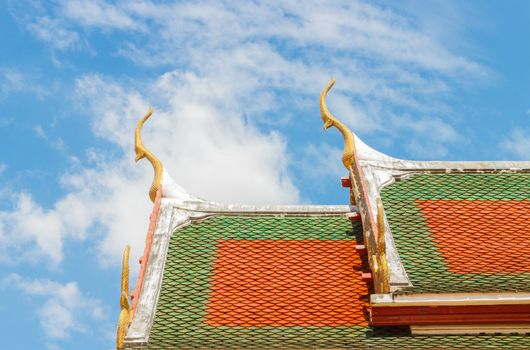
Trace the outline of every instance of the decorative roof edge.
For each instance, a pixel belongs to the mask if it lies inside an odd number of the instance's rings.
[[[124,341],[125,345],[130,346],[142,346],[147,344],[156,309],[156,304],[158,299],[169,241],[172,233],[172,228],[188,220],[188,216],[182,215],[175,215],[172,205],[161,199],[155,228],[150,241],[150,247],[146,266],[141,287],[137,296],[135,311]]]
[[[356,149],[359,159],[363,165],[369,165],[384,169],[406,171],[430,171],[443,170],[466,171],[478,171],[482,170],[499,171],[503,170],[516,171],[530,171],[530,161],[424,161],[406,160],[392,157],[374,149],[362,141],[353,131]]]
[[[440,305],[480,305],[493,304],[497,305],[508,304],[530,304],[530,293],[526,292],[499,292],[497,293],[436,293],[414,294],[399,294],[395,295],[383,294],[372,294],[370,297],[372,305],[387,306],[400,306],[429,305],[433,306]]]
[[[320,215],[327,214],[335,215],[358,211],[357,207],[353,205],[255,205],[233,204],[228,204],[206,201],[182,201],[167,198],[165,201],[172,204],[174,208],[185,211],[190,212],[206,214],[231,215],[252,214],[260,215],[275,214],[293,215],[302,214],[316,214]]]
[[[423,161],[409,160],[392,157],[373,148],[365,143],[356,133],[352,131],[355,141],[356,153],[358,154],[359,160],[365,163],[384,168],[392,168],[398,170],[416,170],[422,169],[426,170],[433,169],[491,169],[495,170],[500,169],[506,169],[521,170],[526,169],[530,170],[530,161],[482,161],[478,160],[472,161]]]
[[[149,218],[149,225],[148,229],[145,243],[144,252],[139,261],[140,265],[140,271],[139,269],[136,285],[131,295],[133,303],[132,309],[133,311],[133,316],[135,310],[138,303],[138,298],[140,294],[143,284],[146,269],[149,259],[153,236],[155,231],[160,211],[161,199],[161,188],[157,192],[155,201],[153,207],[152,212]]]
[[[374,289],[376,293],[390,293],[390,288],[389,266],[395,259],[387,260],[386,228],[382,206],[377,206],[377,201],[370,197],[368,187],[372,184],[365,180],[364,173],[360,159],[359,151],[356,146],[356,138],[354,133],[328,111],[325,99],[327,94],[336,81],[333,78],[328,85],[324,88],[320,96],[320,111],[325,130],[332,126],[336,127],[342,135],[344,140],[344,148],[342,157],[342,161],[344,165],[349,172],[350,180],[350,202],[358,206],[363,225],[363,242],[368,252],[368,262],[370,267]],[[363,147],[362,151],[367,155],[378,158],[385,158],[383,155],[360,142]]]
[[[499,332],[498,326],[503,324],[518,328],[517,332],[527,333],[530,328],[527,322],[530,316],[530,293],[443,293],[439,294],[379,295],[371,294],[370,299],[370,321],[373,326],[410,326],[413,333],[419,334],[427,329],[433,334],[455,334],[467,331],[476,334],[487,332],[492,333]],[[449,326],[453,329],[444,329]],[[415,329],[411,327],[419,327]]]

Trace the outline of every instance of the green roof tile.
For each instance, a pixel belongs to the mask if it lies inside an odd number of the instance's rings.
[[[325,268],[314,276],[301,276],[315,285],[314,289],[322,288],[322,282],[332,281],[340,266],[336,270],[328,266],[325,259],[334,260],[340,247],[347,247],[360,228],[357,224],[352,228],[350,223],[342,217],[317,217],[218,216],[177,230],[170,241],[161,290],[154,321],[147,348],[152,349],[337,349],[495,349],[503,348],[524,349],[530,347],[530,338],[522,336],[410,336],[408,329],[399,327],[371,329],[363,318],[351,318],[355,321],[349,326],[306,326],[302,325],[288,326],[247,326],[209,325],[207,315],[213,288],[212,283],[221,266],[230,271],[230,261],[221,262],[224,256],[216,251],[225,241],[227,246],[238,247],[236,240],[241,242],[249,251],[238,251],[240,255],[253,254],[251,250],[255,241],[263,241],[267,249],[264,254],[277,255],[282,262],[293,260],[294,268],[307,265],[313,271],[318,271],[320,257]],[[349,266],[344,272],[344,288],[367,292],[366,285],[358,280],[352,285],[354,278],[363,267],[355,258],[355,250],[351,249],[351,268],[354,274],[349,274]],[[336,306],[344,301],[344,307],[358,307],[364,300],[345,299],[332,290],[323,300],[331,300]],[[281,247],[296,249],[299,241],[308,242],[308,246],[301,245],[303,253],[285,250],[273,250],[274,242],[288,242]],[[270,289],[283,288],[281,281],[271,281]],[[283,310],[272,310],[268,317],[277,319]],[[283,266],[269,266],[272,273],[278,272]],[[257,311],[252,309],[239,311],[247,315]],[[280,254],[288,255],[287,260],[281,260]],[[223,318],[222,312],[216,317]],[[307,294],[307,288],[301,288]],[[323,319],[323,323],[332,321]],[[265,295],[262,301],[267,302]],[[321,305],[313,305],[316,309]]]
[[[516,267],[517,260],[527,255],[524,247],[530,232],[528,224],[530,201],[530,174],[513,173],[461,174],[425,174],[411,176],[396,182],[382,189],[381,196],[385,211],[398,252],[413,287],[406,292],[423,293],[471,292],[530,292],[530,266]],[[481,268],[469,267],[473,264],[479,264],[486,273],[477,273]],[[503,209],[496,211],[486,211],[488,205]],[[476,257],[475,261],[470,260],[474,253]],[[493,212],[485,218],[485,212]],[[513,249],[510,256],[506,250]],[[509,267],[500,268],[503,263]],[[516,242],[524,243],[517,247]],[[451,226],[455,221],[460,224]]]

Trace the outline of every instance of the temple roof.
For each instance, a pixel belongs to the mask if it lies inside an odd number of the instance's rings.
[[[157,159],[141,144],[140,125],[137,129],[137,158],[144,156],[153,164],[155,175],[150,193],[154,206],[139,278],[132,296],[132,305],[128,304],[128,284],[122,280],[122,308],[117,344],[126,348],[181,349],[190,348],[213,349],[259,348],[379,349],[530,348],[530,339],[523,334],[530,333],[530,247],[528,238],[530,217],[530,162],[423,162],[396,159],[373,150],[328,112],[324,98],[332,83],[321,94],[321,110],[325,128],[336,127],[344,137],[345,147],[342,159],[348,173],[341,183],[351,191],[343,205],[250,206],[214,203],[192,196],[174,182]],[[129,276],[124,259],[124,278]]]

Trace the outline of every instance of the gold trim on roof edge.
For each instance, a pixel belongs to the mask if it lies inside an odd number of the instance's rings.
[[[359,164],[356,164],[356,155],[355,140],[353,132],[330,113],[325,102],[326,95],[335,83],[335,79],[331,79],[320,95],[320,107],[321,117],[324,123],[324,129],[326,130],[334,125],[340,132],[344,139],[344,148],[342,156],[342,161],[345,167],[349,170],[351,185],[350,200],[351,204],[355,204],[356,195],[360,198],[359,205],[362,216],[364,202],[364,213],[368,213],[363,218],[363,236],[369,252],[369,262],[374,278],[374,286],[376,293],[389,293],[389,280],[388,263],[386,257],[386,252],[384,218],[384,214],[382,204],[379,199],[377,203],[377,220],[373,219],[369,199],[365,198],[363,203],[361,191],[362,184],[357,182],[362,180],[362,170]],[[368,228],[369,226],[371,234],[367,234]],[[358,181],[356,174],[360,177]]]
[[[352,168],[354,161],[355,147],[355,143],[353,133],[342,123],[331,114],[328,109],[325,100],[327,93],[331,89],[335,82],[335,79],[331,79],[330,83],[327,86],[322,92],[320,96],[320,107],[321,117],[324,122],[324,129],[326,130],[332,126],[334,126],[339,130],[342,135],[344,139],[344,148],[342,157],[342,161],[345,167],[349,170]]]
[[[141,137],[141,130],[143,125],[148,118],[152,115],[154,111],[150,106],[148,112],[144,116],[138,123],[135,132],[135,151],[136,155],[135,160],[136,162],[143,158],[147,158],[153,167],[154,171],[154,176],[153,181],[151,187],[149,191],[149,196],[152,202],[154,202],[156,198],[157,189],[161,189],[162,173],[163,168],[160,160],[155,157],[143,144]]]
[[[384,222],[384,210],[382,200],[378,196],[377,201],[377,230],[378,234],[377,239],[377,254],[379,258],[379,263],[381,276],[380,281],[381,285],[380,286],[382,293],[389,293],[389,276],[388,265],[386,257],[385,225]]]
[[[128,327],[132,318],[132,309],[130,300],[129,277],[129,261],[130,247],[131,246],[127,245],[124,251],[122,265],[121,287],[120,304],[120,312],[117,332],[116,345],[117,349],[123,349],[125,335],[126,335]]]

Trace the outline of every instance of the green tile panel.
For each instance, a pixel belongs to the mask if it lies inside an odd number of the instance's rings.
[[[530,173],[489,173],[485,174],[467,173],[449,174],[419,174],[402,179],[382,189],[381,196],[388,221],[400,257],[413,287],[405,293],[493,292],[530,292],[530,273],[451,273],[446,262],[437,248],[424,217],[416,205],[416,200],[426,200],[511,201],[530,200]],[[459,242],[455,240],[455,248],[459,248]],[[530,240],[530,222],[528,232]]]

